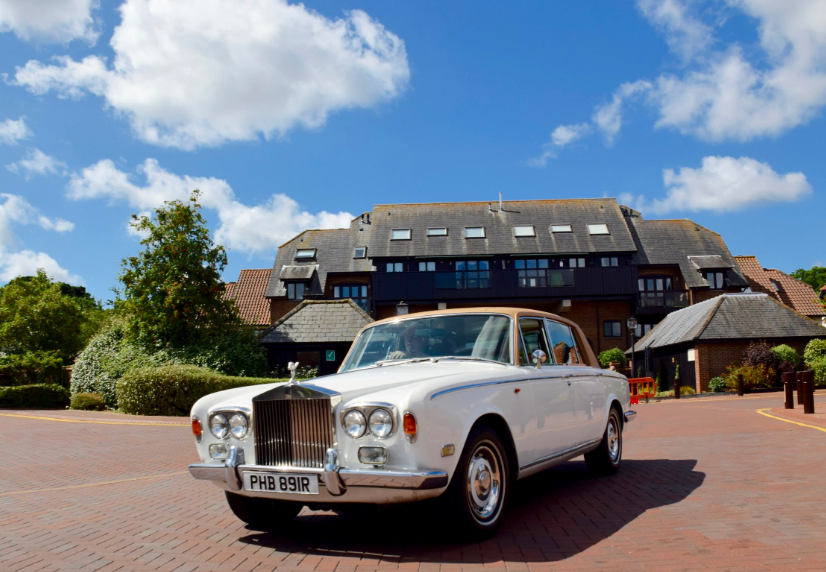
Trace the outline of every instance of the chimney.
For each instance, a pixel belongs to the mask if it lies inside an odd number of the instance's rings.
[[[503,210],[503,205],[502,192],[499,192],[499,209],[501,213]]]

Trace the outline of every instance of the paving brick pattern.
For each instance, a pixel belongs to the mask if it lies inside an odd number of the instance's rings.
[[[277,535],[248,530],[230,514],[219,489],[180,473],[196,458],[187,427],[170,425],[114,425],[67,423],[0,415],[4,454],[0,470],[0,571],[71,570],[248,571],[301,570],[352,572],[403,570],[426,572],[592,570],[826,570],[826,482],[823,478],[826,433],[758,415],[756,409],[782,406],[781,396],[684,400],[638,405],[639,417],[626,436],[623,469],[615,478],[590,479],[579,459],[517,483],[505,523],[497,537],[482,543],[454,544],[409,507],[339,513],[303,511],[288,532]],[[826,397],[817,396],[818,408],[826,411]]]

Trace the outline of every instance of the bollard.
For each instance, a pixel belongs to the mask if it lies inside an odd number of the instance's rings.
[[[744,394],[744,383],[743,376],[742,374],[738,374],[737,379],[737,392],[738,396],[743,396]]]
[[[795,381],[797,396],[797,404],[800,405],[803,403],[802,390],[802,386],[803,372],[798,371],[795,375],[796,376]]]
[[[814,373],[811,369],[804,372],[803,378],[803,382],[805,389],[804,413],[809,414],[815,414],[814,393]]]
[[[674,398],[676,399],[680,399],[680,389],[681,387],[679,378],[675,378],[674,383]]]
[[[794,383],[795,375],[792,371],[791,373],[785,373],[782,375],[784,387],[785,395],[785,409],[794,409]]]

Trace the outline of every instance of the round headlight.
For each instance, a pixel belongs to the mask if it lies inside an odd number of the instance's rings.
[[[210,418],[209,425],[211,433],[218,439],[223,439],[227,437],[229,432],[229,423],[226,417],[222,414],[215,414]]]
[[[365,417],[360,411],[354,409],[347,412],[344,417],[344,428],[348,435],[353,438],[359,438],[365,434],[367,423]]]
[[[384,438],[390,435],[393,427],[391,414],[384,409],[379,408],[374,410],[369,417],[369,424],[371,433],[378,438]]]
[[[237,439],[242,439],[247,435],[248,429],[248,421],[246,416],[240,413],[234,413],[229,420],[229,428],[231,435]]]

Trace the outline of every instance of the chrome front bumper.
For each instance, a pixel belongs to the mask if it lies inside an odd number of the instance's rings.
[[[635,419],[637,414],[635,410],[629,410],[624,413],[624,425],[627,424]]]
[[[336,449],[328,449],[326,462],[324,468],[277,467],[244,464],[243,450],[237,447],[231,447],[228,457],[222,464],[214,463],[197,463],[189,465],[189,471],[195,479],[224,482],[230,491],[240,491],[243,487],[243,473],[252,471],[256,472],[317,474],[331,496],[337,497],[345,494],[348,488],[364,487],[386,489],[402,489],[414,491],[422,491],[443,488],[449,483],[447,473],[443,471],[404,471],[385,469],[348,469],[339,467]]]

